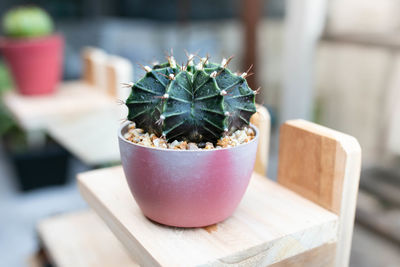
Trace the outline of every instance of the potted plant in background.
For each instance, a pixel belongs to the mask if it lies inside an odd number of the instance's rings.
[[[12,165],[17,183],[18,188],[22,191],[26,191],[41,188],[48,186],[62,185],[66,183],[68,177],[67,172],[69,164],[70,154],[52,140],[47,140],[44,145],[32,147],[27,144],[27,139],[26,135],[17,125],[2,102],[0,100],[0,144],[3,147],[9,163]],[[0,96],[11,88],[12,82],[7,70],[3,63],[0,60]]]
[[[11,9],[4,15],[2,23],[4,36],[0,40],[0,49],[10,69],[17,88],[20,93],[26,95],[39,95],[53,93],[60,79],[62,71],[64,41],[62,36],[58,34],[53,34],[53,23],[51,18],[43,9],[33,6],[22,6]]]
[[[220,222],[232,214],[241,200],[248,185],[253,169],[257,150],[258,130],[249,124],[250,116],[256,112],[255,101],[256,92],[251,89],[246,82],[247,72],[239,75],[233,73],[226,67],[231,59],[223,60],[221,64],[210,63],[207,58],[203,58],[195,65],[194,56],[189,55],[186,64],[178,65],[172,56],[168,56],[168,62],[150,67],[143,67],[146,72],[145,76],[135,83],[129,85],[132,91],[125,103],[129,110],[128,121],[123,124],[119,132],[119,142],[122,164],[130,190],[145,216],[157,222],[168,225],[182,227],[200,227]]]

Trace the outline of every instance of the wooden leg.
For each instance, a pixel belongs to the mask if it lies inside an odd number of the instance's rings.
[[[339,267],[348,266],[353,228],[361,162],[361,149],[356,139],[350,136],[304,120],[287,121],[281,128],[279,155],[278,178],[279,183],[338,215],[339,216],[338,241],[335,253],[335,266]]]

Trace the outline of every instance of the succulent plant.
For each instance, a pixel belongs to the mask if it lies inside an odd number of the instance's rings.
[[[146,75],[134,84],[130,84],[131,93],[125,103],[128,108],[128,120],[135,122],[137,126],[148,132],[164,137],[168,140],[185,140],[193,142],[215,142],[226,133],[230,133],[249,124],[250,116],[256,112],[255,101],[256,92],[249,87],[246,81],[247,72],[240,75],[232,73],[227,67],[231,59],[223,59],[221,64],[210,63],[208,58],[202,58],[195,64],[193,55],[189,55],[186,64],[178,65],[173,56],[167,56],[168,62],[154,65],[153,68],[143,65]]]
[[[47,12],[40,8],[35,6],[21,6],[13,8],[6,12],[3,18],[3,28],[4,34],[10,37],[18,38],[31,37],[36,37],[48,35],[52,33],[53,29],[53,22],[51,18]]]

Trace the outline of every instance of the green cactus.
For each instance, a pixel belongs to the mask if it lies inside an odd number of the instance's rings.
[[[215,142],[225,133],[229,133],[248,125],[251,115],[256,112],[255,103],[256,92],[249,87],[246,81],[247,72],[238,76],[226,68],[230,60],[223,60],[221,64],[209,63],[207,58],[202,58],[198,64],[194,65],[194,56],[190,55],[186,64],[179,67],[172,56],[168,56],[168,62],[156,65],[151,68],[147,66],[143,67],[146,72],[145,76],[131,86],[132,91],[125,103],[129,108],[128,120],[135,122],[138,127],[158,136],[164,136],[168,140],[185,140],[193,142],[201,142],[208,141]]]
[[[53,32],[53,28],[54,28],[52,19],[46,11],[38,7],[34,6],[20,6],[11,9],[4,14],[3,19],[3,31],[5,35],[14,38],[20,38],[37,37],[49,35]]]

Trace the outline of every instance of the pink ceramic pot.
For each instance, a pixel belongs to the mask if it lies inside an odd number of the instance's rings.
[[[181,227],[201,227],[217,223],[227,218],[235,211],[245,192],[252,174],[256,155],[258,139],[258,130],[254,127],[257,136],[250,142],[236,147],[224,149],[189,151],[171,150],[147,147],[129,142],[123,136],[127,130],[128,121],[121,128],[119,132],[119,145],[123,167],[128,184],[135,199],[145,216],[156,222],[167,225]]]
[[[18,90],[21,94],[28,95],[39,95],[53,93],[60,79],[62,70],[64,40],[61,35],[51,35],[53,36],[24,39],[18,39],[4,38],[0,39],[0,49],[10,69]]]

